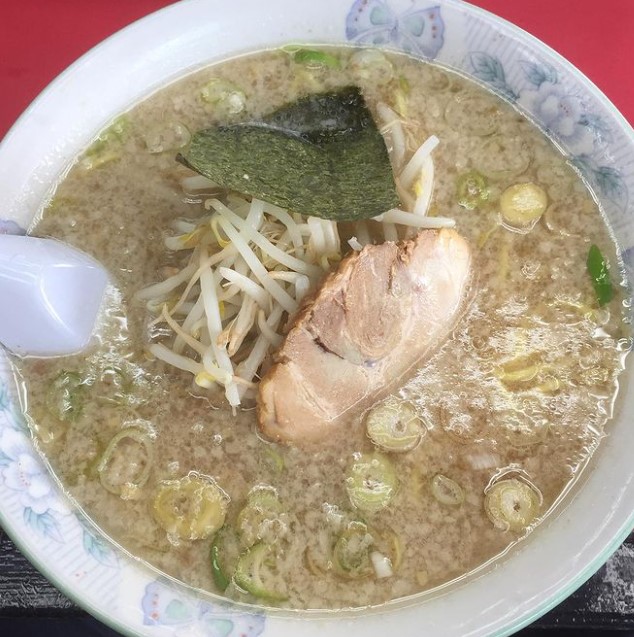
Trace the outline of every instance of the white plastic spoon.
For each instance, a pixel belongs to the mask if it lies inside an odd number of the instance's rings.
[[[97,261],[79,250],[56,240],[14,235],[0,235],[0,343],[16,355],[45,357],[66,355],[79,352],[89,343],[108,281],[107,272]]]

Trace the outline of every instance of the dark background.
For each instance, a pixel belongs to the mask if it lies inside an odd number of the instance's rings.
[[[166,0],[0,0],[0,138],[29,103],[54,77],[83,53],[107,36],[144,15],[172,3]],[[473,4],[486,8],[512,21],[549,44],[576,65],[608,95],[630,122],[634,122],[634,83],[631,67],[634,60],[631,47],[634,34],[634,0],[472,0]],[[0,527],[0,637],[31,637],[41,635],[49,637],[115,637],[115,633],[87,615],[60,593],[21,556]],[[559,637],[601,637],[611,635],[634,637],[634,534],[609,562],[583,587],[555,609],[519,634],[523,637],[555,635]]]

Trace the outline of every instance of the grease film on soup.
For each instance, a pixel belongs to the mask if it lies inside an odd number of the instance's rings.
[[[196,71],[155,92],[110,123],[78,158],[58,184],[31,232],[60,239],[88,252],[108,269],[113,279],[91,347],[72,357],[14,360],[26,394],[26,411],[38,447],[69,494],[108,536],[131,554],[185,583],[238,601],[292,609],[356,608],[420,594],[462,577],[526,539],[573,484],[608,428],[630,337],[615,243],[591,190],[572,163],[544,133],[503,98],[440,65],[378,48],[291,46],[240,56]]]

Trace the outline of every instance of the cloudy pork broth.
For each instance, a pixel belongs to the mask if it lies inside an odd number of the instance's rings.
[[[94,345],[80,356],[17,362],[28,392],[28,411],[36,440],[69,494],[112,539],[136,556],[188,584],[240,600],[291,608],[340,608],[376,604],[428,590],[472,571],[526,536],[571,485],[599,443],[612,410],[628,336],[622,317],[615,246],[593,197],[565,157],[526,118],[496,96],[453,73],[403,55],[349,48],[260,52],[202,69],[155,93],[116,120],[78,160],[57,187],[33,233],[59,238],[90,253],[110,270],[114,282]],[[176,153],[186,155],[194,132],[220,124],[256,120],[299,98],[358,86],[390,152],[402,208],[409,215],[417,204],[429,218],[451,220],[470,248],[469,274],[457,313],[401,382],[346,413],[316,441],[281,444],[266,439],[257,427],[257,382],[267,371],[298,300],[318,287],[327,270],[336,270],[342,256],[372,242],[414,237],[418,229],[390,220],[312,221],[291,212],[288,219],[267,203],[254,212],[252,196],[226,192],[175,160]],[[258,217],[259,233],[289,256],[307,261],[307,275],[294,274],[254,243],[247,241],[290,306],[260,304],[219,273],[217,262],[197,281],[195,270],[222,250],[235,259],[235,245],[220,203],[244,221]],[[250,377],[227,388],[200,361],[211,346],[201,287],[217,286],[212,311],[223,331],[219,338],[238,377],[258,342],[266,352]],[[408,182],[405,166],[412,155],[432,135],[440,141]],[[586,267],[590,251],[596,267],[608,260],[613,287]],[[251,270],[239,260],[229,265],[248,279]],[[180,283],[158,289],[147,287],[182,275]],[[178,354],[175,367],[158,345]],[[175,329],[187,332],[192,343],[175,337]],[[429,209],[421,197],[434,185]]]

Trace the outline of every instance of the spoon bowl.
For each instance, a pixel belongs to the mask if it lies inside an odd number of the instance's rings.
[[[107,272],[98,262],[80,250],[56,240],[14,235],[0,235],[0,295],[5,301],[0,307],[0,343],[16,355],[46,357],[67,355],[79,352],[89,343],[99,311],[108,280]]]

